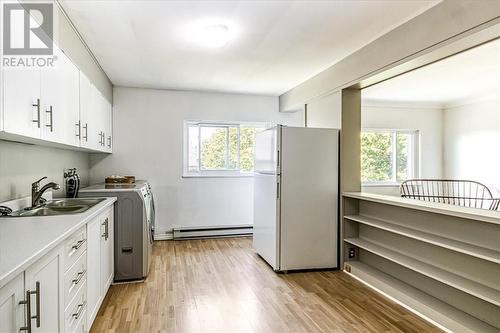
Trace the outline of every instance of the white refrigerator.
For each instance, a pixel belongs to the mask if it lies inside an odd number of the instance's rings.
[[[255,152],[253,249],[276,271],[283,271],[309,269],[338,268],[338,244],[339,170],[338,166],[339,150],[339,131],[334,129],[324,129],[277,126],[257,133]]]

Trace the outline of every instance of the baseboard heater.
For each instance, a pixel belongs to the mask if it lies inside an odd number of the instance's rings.
[[[173,229],[173,240],[190,239],[210,238],[229,237],[234,237],[249,236],[253,235],[253,225],[237,225],[235,226],[219,226],[197,227],[182,227]]]

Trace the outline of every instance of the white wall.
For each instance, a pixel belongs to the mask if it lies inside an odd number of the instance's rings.
[[[366,104],[362,106],[362,128],[408,129],[413,130],[419,130],[420,134],[420,178],[441,178],[443,175],[443,114],[441,108],[415,107],[371,106]],[[362,190],[368,192],[392,195],[399,195],[399,188],[394,186],[364,186]]]
[[[340,129],[341,127],[342,96],[340,92],[336,92],[321,98],[315,99],[307,104],[307,127],[320,128],[331,128]]]
[[[148,179],[152,184],[156,201],[157,215],[157,229],[159,233],[169,232],[173,227],[253,224],[253,178],[182,178],[183,160],[183,121],[190,120],[266,121],[303,127],[304,117],[303,113],[278,113],[278,97],[160,90],[127,88],[114,88],[114,150],[111,156],[91,155],[91,170],[90,175],[92,183],[103,182],[104,177],[111,174],[134,175],[139,179]]]
[[[42,177],[47,176],[49,181],[53,181],[61,185],[61,189],[53,194],[59,196],[64,196],[63,170],[67,168],[77,168],[79,173],[82,178],[82,185],[88,184],[89,166],[89,153],[18,143],[0,140],[0,202],[19,198],[31,195],[31,184]]]
[[[459,106],[444,109],[444,144],[445,148],[444,163],[444,174],[446,178],[467,179],[479,181],[490,187],[496,188],[496,194],[500,196],[500,96]]]

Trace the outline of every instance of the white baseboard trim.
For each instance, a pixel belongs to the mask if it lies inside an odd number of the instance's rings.
[[[172,231],[166,231],[168,232],[159,233],[155,233],[154,235],[154,239],[155,241],[166,240],[171,240],[173,239],[173,235]]]
[[[229,226],[214,226],[192,227],[181,227],[173,229],[173,240],[188,239],[211,238],[227,237],[253,236],[253,225],[231,225]]]

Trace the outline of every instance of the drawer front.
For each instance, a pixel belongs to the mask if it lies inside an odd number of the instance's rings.
[[[87,333],[86,324],[86,315],[82,315],[80,318],[73,331],[66,331],[69,333]],[[85,311],[87,311],[86,309]]]
[[[77,331],[80,323],[82,319],[86,318],[86,311],[87,307],[86,300],[86,282],[84,281],[78,290],[76,295],[69,305],[65,311],[65,332],[72,332]]]
[[[64,275],[64,298],[65,302],[64,307],[67,308],[70,303],[73,299],[81,287],[85,282],[87,278],[87,263],[86,256],[88,252],[84,251],[74,264],[74,265],[69,268]]]
[[[64,267],[65,272],[72,266],[86,249],[87,243],[86,228],[84,225],[80,230],[76,232],[67,239],[64,244]]]

